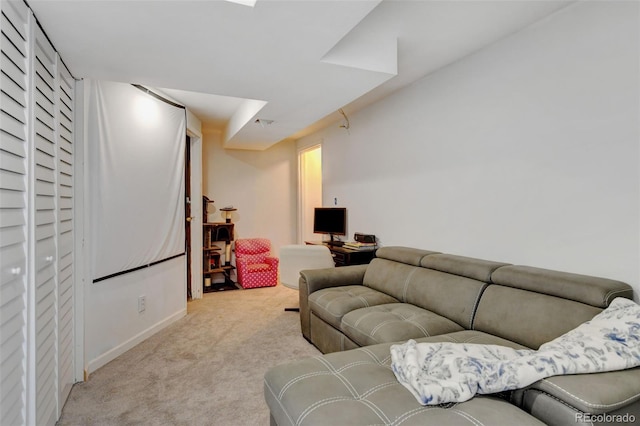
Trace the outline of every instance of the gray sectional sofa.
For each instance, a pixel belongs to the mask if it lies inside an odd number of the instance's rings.
[[[466,402],[441,406],[422,406],[396,379],[390,367],[390,347],[392,343],[414,339],[419,342],[455,342],[489,344],[534,349],[574,328],[602,311],[616,297],[633,298],[631,286],[618,281],[402,247],[382,247],[370,264],[327,269],[302,271],[300,281],[300,318],[303,336],[320,349],[324,355],[288,363],[270,369],[265,375],[264,390],[273,425],[531,425],[618,424],[640,419],[640,368],[608,373],[552,377],[538,381],[527,388],[496,395],[477,396]]]

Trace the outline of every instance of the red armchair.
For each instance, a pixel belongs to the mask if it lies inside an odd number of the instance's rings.
[[[240,239],[236,240],[235,245],[236,264],[238,275],[238,282],[244,289],[269,286],[276,286],[278,279],[278,271],[279,259],[271,256],[271,247],[270,240],[261,238],[256,238],[252,239]]]

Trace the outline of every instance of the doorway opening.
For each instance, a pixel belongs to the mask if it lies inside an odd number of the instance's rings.
[[[299,175],[299,207],[298,205],[299,216],[298,243],[301,244],[305,241],[312,241],[317,238],[313,232],[313,218],[314,208],[322,206],[322,152],[321,143],[299,151],[298,157]]]

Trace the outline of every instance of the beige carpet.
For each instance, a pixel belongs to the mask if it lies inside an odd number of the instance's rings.
[[[92,374],[87,382],[75,384],[63,411],[58,425],[269,425],[269,412],[263,397],[263,375],[272,366],[291,360],[320,354],[318,350],[301,336],[298,312],[283,312],[284,307],[298,307],[297,292],[279,285],[275,287],[207,293],[203,299],[189,302],[187,316],[143,342]]]

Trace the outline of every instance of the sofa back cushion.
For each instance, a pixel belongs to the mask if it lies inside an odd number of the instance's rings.
[[[477,303],[487,283],[480,281],[439,271],[422,268],[417,268],[407,282],[402,291],[402,301],[423,308],[450,319],[466,329],[471,329],[473,317]]]
[[[484,291],[477,309],[472,329],[495,335],[518,343],[534,349],[576,327],[599,313],[603,309],[569,300],[544,294],[492,284]]]
[[[375,257],[369,264],[364,275],[363,280],[364,285],[394,297],[400,301],[404,301],[402,298],[404,289],[407,282],[419,267],[382,258]]]
[[[491,278],[494,283],[502,285],[551,295],[587,304],[595,307],[606,308],[615,297],[633,298],[633,290],[628,284],[615,280],[578,274],[525,266],[510,265],[500,268],[493,272]]]
[[[483,293],[473,323],[473,329],[489,333],[516,342],[534,349],[591,319],[610,303],[614,296],[632,297],[632,287],[619,281],[524,266],[506,266],[495,270],[491,277],[494,284],[489,285]]]
[[[419,266],[422,259],[426,256],[431,255],[438,252],[405,247],[398,247],[391,246],[379,248],[376,252],[376,257],[369,264],[363,278],[364,285],[392,296],[401,301],[404,288],[409,278]]]
[[[406,247],[394,246],[380,247],[376,252],[376,258],[386,259],[410,265],[419,266],[424,257],[438,252],[431,251]]]
[[[508,265],[507,263],[498,262],[447,254],[434,254],[434,255],[423,257],[420,263],[423,267],[473,279],[486,283],[490,282],[493,272],[502,267]]]
[[[491,273],[498,268],[507,264],[503,263],[447,254],[433,254],[422,258],[420,270],[413,274],[404,291],[404,301],[424,308],[451,319],[466,329],[471,329],[473,316],[482,292],[490,281]]]

